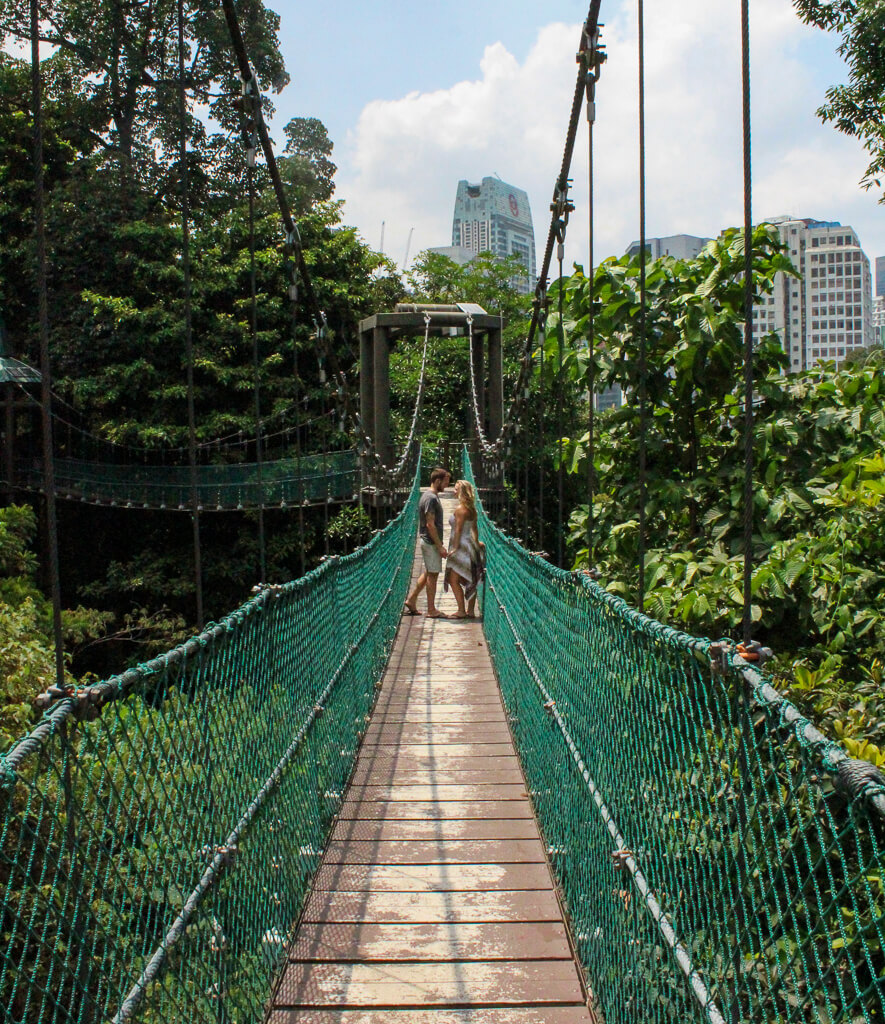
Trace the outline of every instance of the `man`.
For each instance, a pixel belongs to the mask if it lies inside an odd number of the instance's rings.
[[[422,494],[419,504],[419,530],[424,570],[418,578],[415,587],[406,600],[404,609],[408,615],[420,615],[416,603],[421,590],[426,588],[427,602],[427,617],[432,618],[444,617],[437,608],[435,602],[438,578],[442,568],[442,560],[447,557],[447,552],[443,544],[443,511],[439,496],[449,484],[450,474],[441,467],[435,467],[431,473],[430,480],[430,489]]]

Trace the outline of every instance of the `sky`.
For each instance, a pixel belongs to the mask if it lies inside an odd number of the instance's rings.
[[[456,183],[495,174],[529,193],[539,258],[549,223],[549,205],[561,158],[576,73],[575,57],[587,0],[559,0],[554,4],[485,0],[448,0],[443,4],[326,0],[325,4],[269,1],[281,14],[281,45],[292,83],[274,100],[273,134],[282,139],[282,125],[293,116],[319,117],[328,129],[338,167],[336,197],[344,201],[344,222],[355,226],[372,246],[379,247],[384,221],[384,250],[399,267],[429,246],[449,245]],[[646,4],[647,236],[686,233],[710,237],[743,220],[739,0],[681,0],[676,4]],[[838,39],[801,24],[788,0],[751,0],[751,16],[754,221],[781,214],[838,221],[854,227],[869,258],[885,254],[885,208],[858,184],[869,161],[861,143],[820,122],[815,113],[828,87],[844,80],[844,66],[835,52]],[[597,88],[597,118],[594,130],[595,258],[619,254],[639,235],[637,39],[636,0],[602,0],[603,40],[609,56]],[[566,261],[586,264],[588,252],[587,129],[582,120],[573,167],[573,212],[566,243]]]

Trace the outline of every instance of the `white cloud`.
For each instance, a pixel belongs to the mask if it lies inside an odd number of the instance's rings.
[[[429,246],[450,244],[452,208],[457,181],[495,173],[530,193],[539,259],[546,235],[550,195],[558,171],[575,78],[574,58],[580,26],[553,24],[543,27],[522,64],[500,42],[487,46],[475,80],[458,82],[448,89],[367,104],[341,152],[338,195],[346,199],[345,216],[375,245],[386,220],[385,250],[402,263],[409,229],[414,228],[411,255]],[[712,234],[743,219],[741,85],[739,7],[730,0],[682,0],[675,18],[673,5],[653,5],[646,18],[647,234]],[[814,113],[828,84],[807,54],[813,32],[797,20],[789,0],[758,0],[752,7],[754,210],[757,218],[783,213],[842,220],[855,226],[871,257],[885,252],[885,232],[875,198],[856,187],[867,161],[859,144],[818,123]],[[594,148],[597,257],[620,252],[638,235],[637,44],[634,4],[621,4],[607,15],[603,36],[609,55],[598,88]],[[569,232],[567,259],[587,259],[587,127],[582,120],[573,167],[575,210]]]

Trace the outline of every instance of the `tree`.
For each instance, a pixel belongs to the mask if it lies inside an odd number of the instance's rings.
[[[177,10],[176,0],[161,0],[147,5],[126,0],[108,0],[99,4],[83,0],[62,0],[40,6],[40,41],[56,49],[53,55],[41,61],[48,95],[64,94],[74,98],[68,114],[88,137],[91,149],[119,166],[124,182],[155,179],[177,160],[180,132],[178,91]],[[218,162],[238,119],[233,103],[240,90],[227,27],[220,5],[204,0],[188,0],[185,7],[186,45],[185,70],[188,99],[187,134],[191,147],[206,152],[208,162]],[[289,80],[278,45],[279,17],[264,6],[262,0],[241,0],[238,6],[246,45],[260,79],[279,92]],[[29,5],[27,0],[0,0],[0,44],[29,40]],[[205,105],[223,131],[209,139],[204,121],[193,113],[195,104]]]
[[[304,213],[316,203],[328,201],[333,195],[335,186],[333,180],[337,167],[331,160],[333,145],[322,122],[315,118],[295,117],[284,126],[284,133],[287,140],[283,156],[279,161],[282,177],[292,186],[296,197],[295,208],[298,213]]]
[[[885,0],[794,0],[795,7],[803,21],[825,30],[840,32],[841,41],[837,51],[848,66],[848,83],[831,87],[826,92],[827,101],[816,113],[825,122],[832,122],[842,133],[861,139],[872,158],[861,182],[864,189],[881,189],[885,167],[885,50]],[[885,203],[885,193],[880,202]]]

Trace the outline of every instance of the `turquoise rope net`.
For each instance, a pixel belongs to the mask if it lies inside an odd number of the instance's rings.
[[[199,465],[196,469],[196,492],[198,504],[207,511],[241,509],[350,499],[359,491],[359,464],[355,449],[268,461],[259,466],[253,463]],[[59,495],[88,502],[168,510],[190,510],[192,502],[190,471],[187,466],[147,466],[57,458],[55,465],[56,490]],[[23,487],[38,491],[42,486],[42,471],[37,464],[19,467],[17,481]]]
[[[392,645],[410,577],[418,494],[417,478],[402,513],[362,550],[331,560],[297,582],[265,589],[227,618],[165,656],[54,703],[39,725],[0,758],[0,999],[4,1020],[32,1023],[82,1022],[260,1021],[337,809]]]
[[[510,722],[551,861],[565,897],[576,948],[604,1024],[663,1022],[865,1024],[885,1021],[885,780],[871,765],[849,759],[740,658],[640,615],[581,573],[562,571],[521,548],[480,512],[480,533],[488,551],[484,627]],[[473,479],[465,454],[464,478]]]

